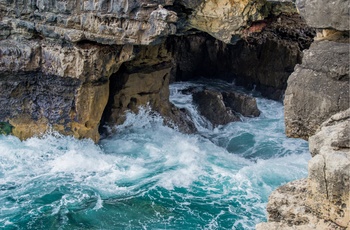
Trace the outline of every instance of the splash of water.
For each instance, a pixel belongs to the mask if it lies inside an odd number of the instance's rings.
[[[180,133],[163,125],[163,121],[161,117],[144,108],[137,114],[128,114],[125,123],[117,128],[117,134],[101,141],[98,146],[89,140],[78,140],[52,133],[40,138],[33,138],[22,142],[12,136],[0,136],[0,228],[7,229],[205,229],[254,229],[255,224],[265,220],[265,207],[269,193],[283,183],[306,176],[306,165],[309,158],[306,141],[285,138],[283,127],[283,108],[281,104],[264,99],[258,99],[258,105],[263,114],[259,117],[246,119],[241,122],[213,128],[198,114],[190,96],[181,93],[180,89],[192,86],[187,83],[172,85],[172,101],[179,106],[190,108],[192,115],[201,131],[199,135],[189,135]]]

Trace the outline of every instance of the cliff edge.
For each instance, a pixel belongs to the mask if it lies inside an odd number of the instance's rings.
[[[280,187],[271,194],[267,207],[268,215],[268,222],[256,225],[256,230],[275,229],[350,229],[350,142],[349,59],[349,1],[335,1],[329,2],[321,0],[311,1],[300,0],[296,2],[302,15],[309,25],[318,28],[317,35],[309,50],[305,50],[301,65],[297,65],[289,79],[284,101],[285,105],[285,114],[286,134],[291,137],[303,138],[309,140],[309,147],[312,157],[308,165],[308,178],[291,182]]]

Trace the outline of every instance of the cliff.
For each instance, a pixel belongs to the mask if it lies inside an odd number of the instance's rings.
[[[308,178],[298,181],[291,182],[279,188],[271,194],[267,207],[268,215],[268,222],[257,225],[257,229],[350,229],[350,137],[349,132],[350,128],[349,59],[349,1],[334,1],[330,2],[319,0],[313,2],[300,0],[296,2],[302,15],[306,20],[308,24],[317,28],[317,35],[309,50],[305,50],[302,63],[296,66],[288,81],[285,98],[285,116],[286,132],[288,136],[309,139],[309,147],[312,157],[308,165]]]
[[[125,111],[129,110],[137,112],[139,106],[148,104],[152,109],[165,117],[166,123],[178,125],[183,132],[193,132],[193,124],[189,121],[185,111],[178,110],[169,101],[168,83],[172,80],[191,75],[201,76],[201,72],[196,71],[203,66],[212,66],[211,74],[220,69],[223,77],[251,88],[256,85],[265,95],[278,99],[284,92],[287,79],[295,64],[301,62],[301,51],[309,46],[312,40],[313,32],[297,14],[294,4],[289,2],[285,3],[247,0],[237,1],[165,0],[129,1],[90,0],[10,1],[0,0],[0,104],[2,108],[0,115],[0,122],[12,126],[12,133],[22,139],[41,134],[50,129],[79,138],[90,138],[97,142],[104,125],[115,125],[123,122]],[[203,58],[202,65],[188,68],[190,61],[199,57]],[[276,62],[277,56],[286,57]],[[250,68],[258,63],[258,68]],[[228,60],[221,64],[222,59]],[[242,68],[243,63],[249,63]]]

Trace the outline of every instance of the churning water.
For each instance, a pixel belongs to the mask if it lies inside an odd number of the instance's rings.
[[[184,134],[163,125],[163,120],[145,108],[137,115],[128,113],[126,122],[118,128],[118,133],[102,141],[97,145],[88,140],[78,140],[53,133],[40,138],[32,138],[23,142],[12,136],[0,136],[0,229],[254,229],[254,225],[266,219],[265,207],[270,193],[281,184],[306,176],[307,171],[306,167],[309,156],[306,141],[286,138],[284,134],[283,107],[281,103],[257,97],[258,105],[262,113],[259,118],[246,118],[242,121],[219,127],[213,129],[209,123],[199,116],[192,102],[191,96],[182,94],[180,90],[202,83],[176,83],[171,86],[171,99],[177,106],[189,109],[201,134]],[[225,83],[221,83],[217,87],[222,87]]]

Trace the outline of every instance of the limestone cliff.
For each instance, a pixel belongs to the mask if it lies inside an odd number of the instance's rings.
[[[270,229],[335,229],[350,229],[350,141],[350,136],[349,132],[350,124],[350,109],[333,115],[330,119],[323,123],[316,134],[310,138],[310,150],[313,157],[309,162],[308,167],[309,174],[307,179],[303,179],[298,181],[294,181],[282,186],[271,194],[267,207],[269,222],[257,225],[257,230]]]
[[[308,139],[310,152],[313,157],[308,163],[308,178],[299,181],[295,181],[282,186],[272,193],[267,206],[268,216],[268,222],[257,225],[257,230],[264,229],[350,229],[350,131],[349,54],[350,47],[349,40],[349,1],[325,1],[321,0],[311,1],[298,0],[297,4],[303,17],[305,17],[308,24],[317,27],[318,31],[315,41],[308,50],[304,51],[304,56],[301,64],[296,66],[289,79],[285,97],[285,116],[286,132],[288,136]]]
[[[176,109],[168,100],[168,86],[171,76],[177,72],[176,62],[184,63],[186,59],[179,58],[176,47],[179,43],[171,41],[179,40],[174,35],[185,37],[203,30],[218,39],[211,38],[214,44],[235,43],[241,38],[247,41],[272,24],[295,18],[296,11],[293,4],[243,0],[237,1],[169,0],[123,1],[101,0],[86,0],[12,1],[0,0],[0,90],[0,104],[3,109],[0,113],[0,122],[8,123],[13,126],[13,134],[23,139],[40,134],[49,129],[80,138],[90,138],[98,142],[99,136],[98,128],[102,124],[118,124],[123,121],[125,110],[137,111],[138,106],[148,104],[166,118],[167,123],[180,126],[183,131],[189,132],[193,128],[184,111]],[[301,49],[306,48],[310,42],[310,34],[302,22],[298,22],[296,27],[288,32],[282,29],[284,24],[270,27],[278,34],[295,34],[295,39],[290,42],[278,42],[273,35],[263,35],[264,39],[258,39],[264,48],[260,48],[256,51],[245,48],[238,60],[247,53],[256,52],[253,56],[270,49],[277,44],[280,52],[285,53],[286,59],[277,65],[276,73],[266,84],[262,75],[256,78],[255,74],[261,72],[258,68],[250,79],[259,79],[254,83],[282,91],[291,68],[300,61]],[[246,42],[244,46],[255,47],[254,42]],[[214,56],[218,50],[212,49],[208,55]],[[282,80],[272,80],[282,73]],[[267,60],[266,56],[253,62]],[[239,50],[242,45],[238,45],[232,50]],[[220,60],[211,59],[216,63]],[[200,46],[196,44],[198,51]]]

